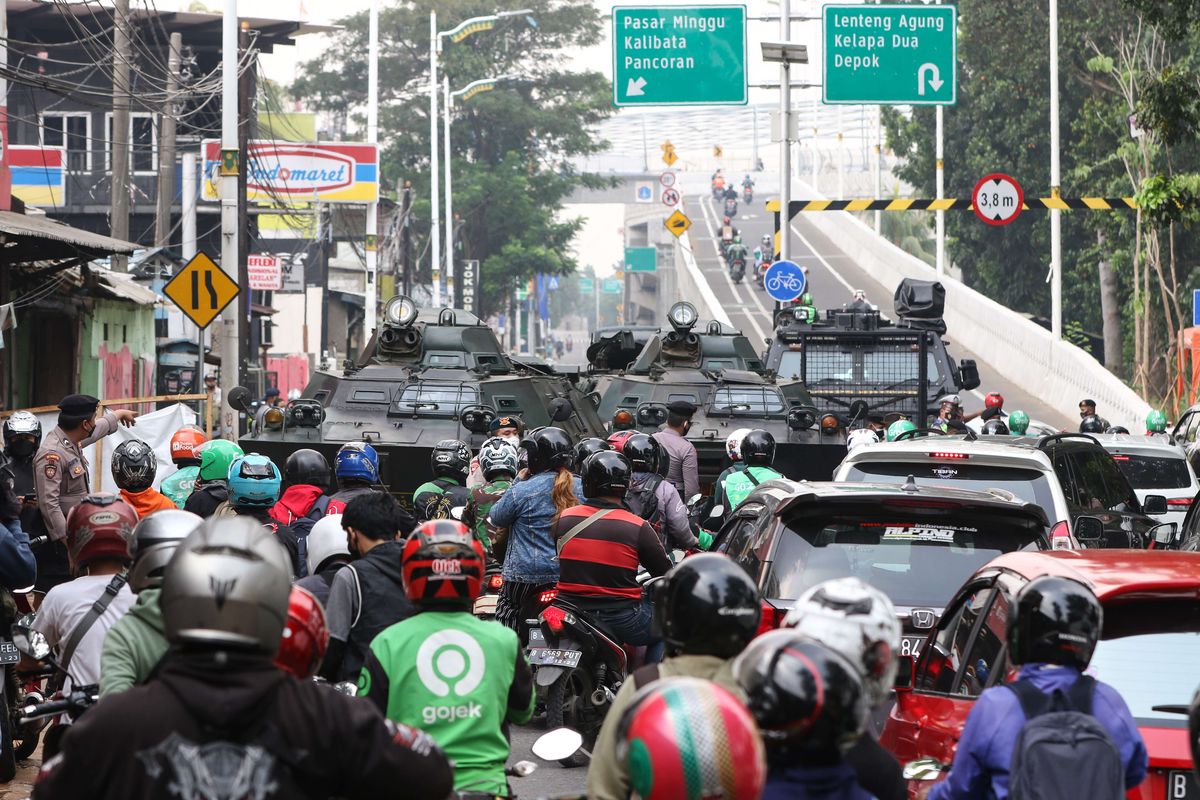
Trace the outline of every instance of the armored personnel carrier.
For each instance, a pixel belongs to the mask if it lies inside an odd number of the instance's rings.
[[[923,426],[927,416],[936,415],[940,396],[976,388],[981,383],[975,361],[967,358],[957,363],[949,356],[944,338],[944,290],[940,283],[905,279],[898,286],[894,299],[895,322],[884,318],[877,309],[861,304],[826,311],[824,318],[811,323],[800,322],[794,306],[777,311],[775,321],[776,333],[765,356],[767,368],[780,376],[802,380],[820,414],[822,427],[843,429],[865,423],[864,413],[874,417],[904,416]]]
[[[776,467],[789,477],[827,480],[846,453],[844,441],[824,436],[815,427],[818,412],[800,380],[779,380],[765,366],[749,340],[740,332],[714,320],[697,329],[698,314],[692,303],[676,303],[668,314],[671,330],[651,334],[634,361],[616,369],[606,362],[613,355],[627,351],[633,335],[622,337],[619,331],[610,333],[590,348],[593,374],[586,386],[602,420],[611,420],[619,410],[631,412],[638,430],[652,434],[666,422],[668,403],[687,399],[698,408],[687,437],[697,449],[701,482],[710,484],[728,464],[725,448],[726,437],[737,428],[760,428],[770,431],[777,441]],[[597,348],[605,340],[612,340],[612,346]]]
[[[494,416],[519,415],[529,428],[556,424],[575,437],[605,435],[595,408],[569,380],[545,367],[523,364],[508,356],[491,328],[469,311],[447,308],[436,311],[419,311],[411,299],[399,295],[386,303],[382,324],[357,364],[347,366],[342,374],[315,372],[301,399],[291,401],[281,414],[268,415],[260,428],[240,438],[245,450],[263,453],[282,465],[290,453],[299,448],[314,448],[330,458],[347,441],[369,441],[379,453],[381,480],[402,499],[430,477],[429,456],[437,440],[461,439],[476,449],[483,443]]]

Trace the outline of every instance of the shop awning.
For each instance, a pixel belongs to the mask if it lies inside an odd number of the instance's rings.
[[[0,265],[6,265],[72,259],[91,260],[117,254],[130,254],[139,249],[138,245],[70,226],[39,215],[28,215],[7,211],[0,211]]]

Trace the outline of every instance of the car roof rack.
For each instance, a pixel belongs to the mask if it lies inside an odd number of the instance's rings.
[[[1044,436],[1039,439],[1038,446],[1038,450],[1045,450],[1047,445],[1054,441],[1068,439],[1085,439],[1097,445],[1101,443],[1093,436],[1087,433],[1079,432],[1063,432],[1056,434],[1052,434]]]

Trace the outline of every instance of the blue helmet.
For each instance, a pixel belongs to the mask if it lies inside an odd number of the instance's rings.
[[[229,503],[236,507],[272,507],[279,497],[281,483],[281,473],[272,461],[264,455],[251,453],[234,460],[230,466],[227,482]]]
[[[335,457],[335,476],[340,479],[358,479],[374,484],[379,482],[378,456],[375,449],[368,442],[348,442],[340,448]]]

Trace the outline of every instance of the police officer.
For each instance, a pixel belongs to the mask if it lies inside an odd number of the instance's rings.
[[[136,424],[136,413],[130,410],[105,410],[103,416],[96,418],[99,400],[89,395],[76,394],[65,397],[58,405],[60,412],[57,426],[47,435],[35,457],[34,468],[38,505],[51,538],[56,543],[66,536],[66,514],[88,494],[90,485],[89,464],[81,449],[116,431],[118,423],[128,427]]]
[[[667,406],[668,414],[666,427],[653,435],[669,456],[670,460],[666,478],[680,493],[685,500],[700,492],[697,450],[685,437],[691,426],[691,420],[697,409],[694,404],[686,400],[677,400]]]

